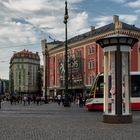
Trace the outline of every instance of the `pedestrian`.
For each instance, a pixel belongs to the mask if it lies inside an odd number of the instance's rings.
[[[60,105],[61,101],[61,95],[59,94],[58,93],[57,98],[58,105]]]
[[[37,104],[38,106],[41,100],[40,96],[38,95],[37,94],[36,99]]]
[[[83,107],[83,98],[81,93],[79,96],[79,107]]]
[[[65,95],[63,93],[62,98],[62,105],[64,105]]]
[[[25,96],[23,97],[24,105],[25,106],[26,105],[27,97]]]
[[[30,94],[27,99],[28,103],[28,105],[30,105],[31,99]]]
[[[33,100],[34,105],[36,101],[36,96],[34,94],[32,98]]]
[[[79,96],[76,96],[75,99],[75,104],[78,105],[79,105]]]
[[[86,103],[86,101],[88,98],[88,94],[86,94],[84,98],[84,107]]]
[[[10,100],[11,105],[13,105],[13,95],[12,97],[11,95]]]
[[[0,108],[1,110],[1,105],[2,99],[0,95],[0,97]]]

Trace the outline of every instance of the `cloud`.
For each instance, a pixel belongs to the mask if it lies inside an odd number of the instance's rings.
[[[139,14],[140,13],[140,9],[136,10],[135,9],[135,13]]]
[[[113,19],[113,17],[111,16],[101,16],[97,18],[95,18],[96,24],[96,28],[98,28],[107,24],[111,23]],[[124,22],[129,24],[133,24],[138,20],[138,16],[136,15],[119,15],[120,20]]]
[[[136,0],[133,2],[128,2],[126,5],[131,8],[139,8],[140,6],[140,0]]]
[[[65,2],[65,0],[10,0],[0,0],[0,29],[1,27],[0,36],[0,53],[5,55],[3,56],[0,56],[0,63],[3,67],[3,69],[0,69],[0,76],[1,78],[3,74],[7,79],[8,77],[8,71],[7,67],[9,67],[8,62],[4,62],[4,56],[5,56],[10,60],[11,56],[13,55],[13,51],[20,51],[24,49],[30,49],[30,51],[37,52],[35,51],[41,52],[41,48],[40,45],[41,39],[42,39],[46,38],[49,42],[53,40],[49,40],[49,35],[50,36],[56,40],[64,40],[65,32],[65,26],[63,22],[64,18]],[[74,9],[78,6],[74,4],[78,4],[85,0],[68,0],[68,8],[69,12],[68,27],[69,32],[68,35],[69,38],[75,35],[80,34],[87,31],[88,29],[88,15],[86,11],[81,11],[76,13]],[[30,44],[34,44],[35,45],[30,45]],[[74,27],[73,23],[75,23]]]
[[[69,22],[69,29],[68,29],[70,33],[70,35],[71,37],[85,32],[86,29],[86,32],[88,28],[86,28],[90,26],[89,25],[87,21],[88,21],[88,16],[87,12],[83,11],[85,12],[75,14],[75,16],[73,15]]]
[[[64,1],[66,0],[56,0],[58,1],[54,0],[11,0],[7,1],[1,1],[2,4],[6,7],[13,10],[19,11],[23,12],[21,11],[37,11],[41,10],[46,9],[46,11],[50,11],[51,10],[55,11],[55,10],[59,11],[60,9],[64,8]],[[68,4],[72,4],[79,3],[85,0],[69,0],[68,3]]]
[[[40,10],[40,9],[45,7],[45,5],[43,5],[44,1],[45,0],[39,1],[35,1],[34,3],[34,0],[24,1],[26,0],[10,0],[8,1],[3,1],[2,4],[6,7],[10,9],[17,10],[18,11],[27,10],[32,11],[36,10]]]
[[[27,30],[30,28],[27,28],[27,25],[22,25],[22,26],[12,22],[6,24],[6,21],[5,24],[2,25],[1,23],[0,27],[1,25],[0,37],[0,41],[4,40],[2,41],[4,42],[5,40],[5,44],[6,42],[9,43],[19,43],[20,41],[23,42],[23,41],[26,42],[32,42],[34,40],[35,42],[36,38],[34,34],[31,30]]]
[[[109,23],[111,23],[112,17],[113,16],[99,16],[99,17],[94,19],[96,23],[96,28],[98,28],[105,25]]]
[[[126,7],[129,8],[127,7],[132,8],[136,10],[133,12],[137,13],[140,13],[140,0],[135,0],[130,2],[129,0],[110,0],[117,3],[122,3],[124,4],[122,5]]]
[[[1,15],[1,13],[0,12],[0,17],[6,17],[3,21],[4,25],[5,23],[5,27],[8,26],[9,31],[10,29],[9,25],[11,25],[11,29],[15,31],[18,34],[23,34],[23,38],[25,34],[25,37],[28,38],[30,34],[32,38],[41,36],[39,35],[43,33],[43,37],[48,37],[50,34],[55,35],[56,39],[57,37],[62,40],[64,37],[63,33],[64,31],[64,23],[63,25],[64,11],[65,6],[64,4],[64,0],[39,0],[41,1],[35,0],[26,1],[24,0],[11,0],[7,1],[0,1],[0,7],[2,7],[5,9],[7,9],[5,15]],[[84,29],[87,25],[88,20],[85,18],[87,13],[86,12],[76,13],[73,11],[69,11],[70,17],[71,22],[78,22],[78,20],[80,20],[79,24],[82,24],[74,28],[77,30],[76,32],[80,31],[80,28]],[[68,9],[69,9],[73,10],[70,8],[75,6],[73,4],[82,2],[84,0],[69,0],[68,3]],[[5,32],[4,36],[6,36],[7,34],[7,38],[10,38],[7,33]],[[14,36],[17,38],[16,33],[12,37]],[[82,21],[82,19],[86,19],[86,21]],[[3,34],[5,30],[6,31],[6,29],[4,29]]]
[[[124,3],[128,1],[129,0],[110,0],[117,3]]]
[[[129,24],[133,24],[138,20],[138,16],[136,15],[120,15],[120,19],[125,22]]]
[[[69,4],[70,3],[79,3],[85,0],[67,0]]]

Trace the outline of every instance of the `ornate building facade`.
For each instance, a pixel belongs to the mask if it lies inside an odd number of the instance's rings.
[[[40,88],[39,85],[40,80],[39,82],[40,62],[40,58],[38,54],[39,53],[33,53],[27,50],[25,50],[18,52],[13,54],[13,55],[10,61],[9,75],[10,83],[10,93],[13,94],[19,95],[28,94],[36,94],[38,93]]]
[[[104,66],[103,65],[103,51],[101,47],[97,44],[96,45],[96,40],[110,36],[118,36],[120,35],[134,37],[138,39],[140,38],[140,28],[135,27],[134,25],[130,25],[122,22],[119,20],[119,16],[114,15],[116,16],[113,16],[113,23],[104,26],[97,29],[96,30],[93,26],[91,29],[92,30],[88,32],[74,37],[68,40],[68,82],[69,92],[73,95],[80,93],[87,93],[89,92],[94,79],[96,75],[103,71]],[[59,92],[64,93],[65,87],[65,66],[64,68],[65,62],[65,42],[58,42],[60,41],[48,43],[46,42],[48,41],[44,40],[42,42],[42,46],[45,70],[44,71],[44,88],[48,95],[55,95]],[[138,42],[133,48],[131,55],[131,71],[139,71],[140,69],[140,47]]]

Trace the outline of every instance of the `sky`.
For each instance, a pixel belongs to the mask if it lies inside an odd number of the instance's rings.
[[[9,79],[9,66],[10,59],[14,52],[18,52],[24,49],[28,49],[30,51],[34,52],[39,52],[41,60],[41,64],[43,64],[42,59],[41,40],[46,38],[49,43],[56,40],[64,41],[65,35],[65,26],[63,22],[64,18],[65,0],[0,0],[0,78],[5,79]],[[135,26],[140,27],[140,0],[67,0],[68,4],[68,12],[69,16],[68,23],[68,38],[70,38],[83,33],[90,31],[90,26],[95,26],[96,29],[104,25],[111,23],[113,15],[118,15],[123,22],[130,24],[135,24]]]

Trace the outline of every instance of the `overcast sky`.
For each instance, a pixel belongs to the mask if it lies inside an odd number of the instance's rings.
[[[64,41],[65,30],[63,21],[65,4],[64,0],[0,0],[0,78],[4,78],[9,79],[9,62],[14,52],[22,51],[23,49],[27,49],[33,52],[39,52],[40,56],[42,56],[41,51],[41,47],[40,43],[42,39],[46,38],[50,43],[50,37],[55,40],[59,40]],[[119,15],[121,20],[129,24],[134,24],[138,27],[140,27],[140,0],[68,0],[68,9],[69,13],[68,28],[68,38],[72,37],[79,34],[86,32],[90,30],[90,26],[94,26],[97,28],[104,25],[108,24],[112,22],[112,15]]]

